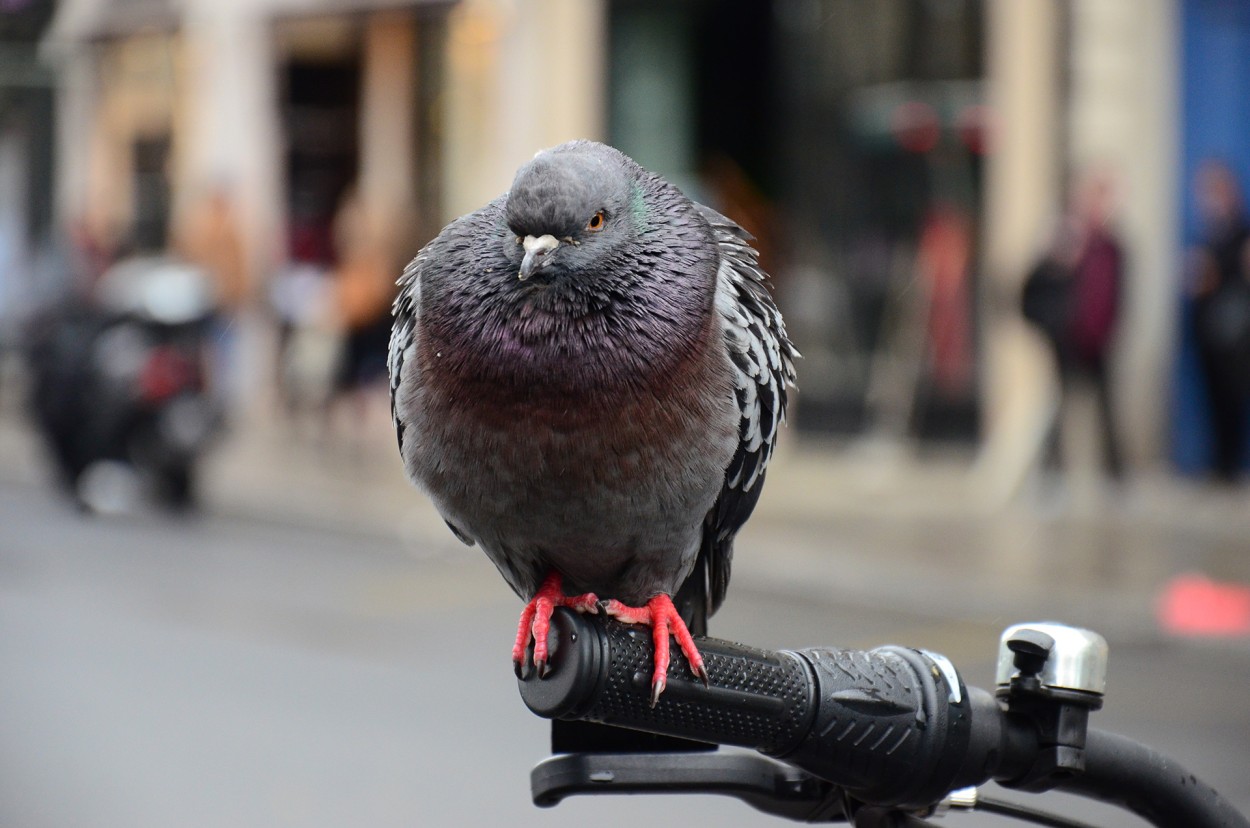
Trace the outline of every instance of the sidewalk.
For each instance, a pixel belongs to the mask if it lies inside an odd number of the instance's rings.
[[[934,617],[1056,617],[1127,635],[1154,634],[1154,604],[1161,590],[1172,577],[1195,571],[1218,581],[1250,584],[1250,491],[1224,491],[1162,475],[1140,476],[1121,491],[1109,492],[1078,484],[1051,490],[1034,483],[1004,508],[989,508],[972,493],[983,491],[966,455],[920,457],[898,445],[862,443],[848,447],[797,439],[789,432],[779,449],[758,508],[736,544],[735,580],[801,597],[867,606],[889,599]],[[204,464],[203,501],[207,510],[223,516],[277,521],[396,538],[396,554],[453,555],[463,550],[426,499],[404,478],[387,416],[380,410],[353,439],[324,440],[297,435],[276,417],[253,414],[245,427],[235,426]],[[19,417],[0,413],[0,481],[47,485],[38,443]]]

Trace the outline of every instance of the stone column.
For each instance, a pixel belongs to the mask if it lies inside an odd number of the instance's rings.
[[[1044,343],[1026,326],[1019,313],[1019,289],[1029,264],[1039,251],[1047,226],[1053,221],[1060,189],[1060,54],[1061,5],[1053,0],[1013,0],[986,3],[988,100],[994,115],[992,150],[987,159],[984,256],[985,276],[982,299],[985,361],[984,402],[986,437],[974,474],[976,496],[988,509],[1005,502],[1016,492],[1038,453],[1054,408],[1054,379]]]
[[[57,55],[59,62],[56,101],[56,141],[55,216],[61,227],[70,227],[84,219],[89,202],[90,154],[85,147],[85,136],[95,135],[97,122],[99,57],[96,48],[84,45]]]
[[[1071,165],[1076,171],[1094,164],[1107,169],[1116,179],[1119,194],[1116,221],[1127,256],[1126,280],[1114,363],[1117,417],[1122,443],[1130,468],[1162,461],[1168,378],[1174,358],[1176,338],[1176,299],[1180,274],[1178,215],[1181,196],[1177,179],[1178,140],[1177,45],[1178,11],[1171,0],[1083,0],[1072,3],[1070,132]]]
[[[364,31],[364,70],[360,126],[361,195],[370,206],[382,214],[401,213],[409,207],[412,199],[414,170],[415,32],[411,15],[400,12],[381,12],[370,16]]]
[[[231,193],[239,218],[253,282],[263,277],[285,253],[282,230],[285,219],[280,183],[282,171],[272,35],[268,21],[257,7],[243,0],[191,0],[186,8],[185,27],[188,67],[185,99],[189,109],[180,115],[178,138],[186,142],[179,153],[181,163],[175,182],[176,202],[184,207],[214,187],[223,187]]]
[[[281,185],[283,171],[276,80],[273,31],[265,9],[249,0],[187,0],[183,33],[186,49],[186,79],[174,134],[178,166],[174,181],[175,212],[192,208],[214,190],[224,191],[230,199],[243,251],[245,277],[250,287],[253,308],[246,309],[233,321],[231,366],[223,373],[223,395],[234,416],[256,416],[272,407],[273,379],[269,376],[272,346],[271,331],[264,317],[256,312],[265,300],[267,280],[286,256],[285,207]]]

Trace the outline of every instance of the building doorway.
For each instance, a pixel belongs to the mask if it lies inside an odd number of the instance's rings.
[[[285,135],[286,208],[288,217],[288,256],[292,262],[329,266],[334,263],[333,223],[336,212],[345,194],[357,176],[359,165],[358,130],[360,87],[360,61],[358,52],[334,59],[292,59],[282,67],[282,123]]]

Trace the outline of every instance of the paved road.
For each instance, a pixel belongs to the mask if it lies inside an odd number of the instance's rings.
[[[545,754],[546,724],[526,712],[514,689],[507,651],[519,604],[481,555],[454,542],[403,545],[385,537],[207,517],[182,520],[145,517],[83,519],[38,488],[0,482],[0,824],[20,828],[215,826],[631,826],[657,816],[666,824],[775,825],[739,803],[714,798],[579,800],[539,812],[528,801],[528,768]],[[1250,656],[1243,649],[1186,645],[1146,635],[1113,638],[1112,695],[1098,722],[1167,748],[1250,811]],[[879,597],[833,604],[752,576],[748,568],[735,583],[713,632],[765,646],[909,644],[934,648],[952,657],[972,683],[988,684],[998,627],[1019,618],[999,617],[992,601],[980,607],[882,606]],[[1099,825],[1141,825],[1097,810]],[[951,825],[991,825],[984,818],[968,818]]]

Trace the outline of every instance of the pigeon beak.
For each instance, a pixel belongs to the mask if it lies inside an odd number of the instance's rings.
[[[525,236],[522,242],[525,253],[518,276],[521,281],[525,281],[546,264],[548,254],[559,246],[560,242],[553,235],[547,234],[537,237],[530,235]]]

